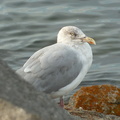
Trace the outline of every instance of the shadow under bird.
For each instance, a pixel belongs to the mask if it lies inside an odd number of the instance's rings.
[[[60,104],[63,108],[64,102],[63,104],[63,99],[62,97],[70,92],[78,86],[83,79],[91,65],[93,57],[91,48],[89,44],[96,44],[94,40],[92,38],[88,37],[78,28],[74,26],[64,26],[59,32],[57,38],[57,43],[43,48],[34,53],[26,62],[21,68],[16,71],[17,73],[18,74],[28,82],[34,86],[38,91],[42,91],[48,94],[53,98],[61,97],[60,98]]]

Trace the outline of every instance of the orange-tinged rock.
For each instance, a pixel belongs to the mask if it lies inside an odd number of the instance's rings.
[[[90,110],[106,114],[120,115],[120,88],[118,88],[112,85],[96,85],[92,86],[86,87],[81,87],[80,90],[79,90],[70,98],[69,105],[73,107],[73,108],[77,108],[81,107],[86,110]]]

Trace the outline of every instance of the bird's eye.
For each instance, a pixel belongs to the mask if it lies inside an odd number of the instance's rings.
[[[75,37],[77,35],[74,33],[70,33],[70,35]]]
[[[74,33],[70,33],[71,36],[74,36]]]

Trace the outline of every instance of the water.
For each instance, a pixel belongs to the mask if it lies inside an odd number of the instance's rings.
[[[44,47],[52,44],[56,42],[56,36],[58,31],[64,26],[69,25],[73,25],[81,28],[86,35],[92,37],[96,40],[97,46],[92,45],[93,52],[94,58],[93,64],[84,80],[81,84],[81,86],[87,85],[104,84],[109,84],[116,85],[120,87],[120,32],[120,0],[79,0],[63,0],[59,1],[55,0],[19,0],[21,1],[15,0],[0,0],[0,58],[4,59],[8,63],[11,68],[15,70],[21,67],[28,58],[36,51]]]

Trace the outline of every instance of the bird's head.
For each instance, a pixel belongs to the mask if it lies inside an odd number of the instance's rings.
[[[59,32],[57,38],[57,42],[60,43],[67,43],[71,42],[82,43],[87,42],[91,44],[96,44],[94,40],[92,38],[88,37],[78,28],[74,26],[65,26],[67,27],[63,27]]]

